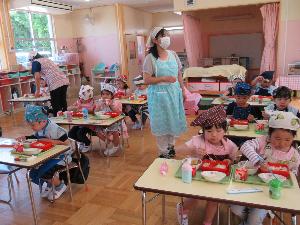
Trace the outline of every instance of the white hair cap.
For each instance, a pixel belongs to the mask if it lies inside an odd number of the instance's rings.
[[[147,41],[146,46],[149,48],[154,46],[153,39],[155,39],[155,38],[159,31],[163,29],[163,27],[154,27],[151,32],[149,36]]]
[[[101,83],[100,85],[101,87],[101,91],[106,90],[110,92],[114,95],[116,91],[116,89],[113,85],[106,83]]]
[[[269,121],[269,127],[273,128],[277,128],[291,130],[297,131],[298,130],[300,126],[300,122],[299,118],[294,115],[294,114],[290,112],[278,111],[274,111],[271,115]]]
[[[79,92],[79,98],[84,100],[88,100],[93,98],[93,90],[94,88],[89,85],[82,85]]]

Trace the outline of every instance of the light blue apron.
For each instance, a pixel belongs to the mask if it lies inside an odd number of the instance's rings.
[[[150,123],[152,133],[156,136],[169,135],[178,136],[182,133],[186,131],[187,127],[185,113],[184,109],[183,102],[182,90],[177,79],[175,83],[163,83],[149,85],[148,90],[148,107],[149,111]],[[178,65],[175,57],[172,52],[168,51],[168,60],[162,62],[160,59],[156,59],[151,55],[153,66],[155,73],[155,77],[170,76],[178,77]]]

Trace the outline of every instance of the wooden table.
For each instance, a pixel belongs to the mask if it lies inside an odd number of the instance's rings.
[[[13,99],[9,99],[8,102],[10,103],[11,109],[11,113],[13,113],[14,109],[14,103],[42,103],[43,105],[47,102],[51,100],[51,97],[49,96],[45,96],[43,97],[33,98],[25,97],[21,97]]]
[[[257,101],[248,101],[248,104],[252,106],[259,107],[264,107],[268,106],[268,105],[273,103],[273,101],[269,101],[269,102],[264,101],[261,103],[260,103]],[[232,102],[234,101],[227,100],[223,100],[219,97],[220,98],[215,98],[212,103],[212,105],[218,105],[222,104],[224,105],[228,105]]]
[[[292,221],[296,224],[296,214],[300,214],[300,192],[296,178],[293,174],[291,177],[294,185],[292,188],[282,188],[282,196],[280,200],[274,200],[269,197],[269,190],[268,186],[259,186],[264,192],[245,194],[227,194],[226,190],[230,188],[241,188],[258,187],[253,185],[233,182],[226,184],[211,183],[209,182],[194,181],[190,184],[183,183],[182,181],[174,176],[181,163],[181,160],[167,159],[156,159],[136,182],[134,188],[142,192],[142,206],[143,210],[142,215],[143,225],[146,225],[146,193],[149,192],[162,194],[162,205],[163,221],[165,216],[165,195],[184,197],[219,202],[219,203],[232,204],[278,211],[292,214]],[[168,167],[168,172],[166,176],[160,175],[159,170],[161,163],[166,160]]]
[[[11,152],[13,148],[11,147],[0,147],[0,164],[3,164],[27,169],[26,177],[31,203],[33,216],[34,220],[34,224],[36,225],[38,224],[35,206],[33,194],[32,190],[31,181],[29,175],[31,169],[42,164],[43,163],[52,158],[54,158],[71,149],[70,148],[69,146],[61,145],[56,145],[51,149],[39,156],[29,161],[24,162],[20,161],[16,161],[14,160],[14,156]],[[6,144],[13,143],[13,139],[0,138],[0,144]],[[68,170],[68,166],[67,164],[67,168]]]
[[[117,123],[120,123],[121,137],[122,137],[121,142],[121,149],[124,154],[124,146],[123,129],[121,121],[125,119],[125,116],[123,115],[118,116],[118,117],[106,119],[104,120],[95,119],[95,117],[91,115],[89,115],[89,119],[77,118],[73,118],[71,123],[64,117],[51,117],[50,120],[60,125],[69,125],[69,129],[71,125],[80,126],[96,126],[104,129],[105,134],[107,135],[108,131],[106,130],[111,126]],[[108,153],[107,155],[107,160],[109,166],[110,164],[110,158]],[[108,146],[108,142],[106,138],[106,149]]]

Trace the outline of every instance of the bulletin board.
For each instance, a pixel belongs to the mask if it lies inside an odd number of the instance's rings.
[[[250,57],[250,63],[249,68],[260,68],[261,60],[262,53],[264,45],[263,34],[261,33],[251,33],[249,34],[238,34],[214,35],[210,36],[209,41],[209,57],[225,57],[233,55],[231,54],[236,54],[236,56],[243,57]]]

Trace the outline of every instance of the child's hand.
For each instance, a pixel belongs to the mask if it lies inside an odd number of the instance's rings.
[[[255,120],[253,119],[255,119],[253,115],[249,114],[247,118],[248,121],[251,122]]]
[[[264,111],[262,111],[262,115],[265,120],[268,120],[270,117],[271,116]]]
[[[260,82],[264,80],[264,77],[260,76],[259,76],[255,78],[258,82]]]
[[[26,140],[26,137],[24,136],[19,136],[21,137],[17,137],[16,139],[18,142],[22,142]]]
[[[201,159],[202,158],[206,155],[206,150],[204,149],[196,149],[195,153],[199,155],[200,155]]]
[[[105,99],[105,104],[108,106],[112,105],[112,100],[110,99]]]

